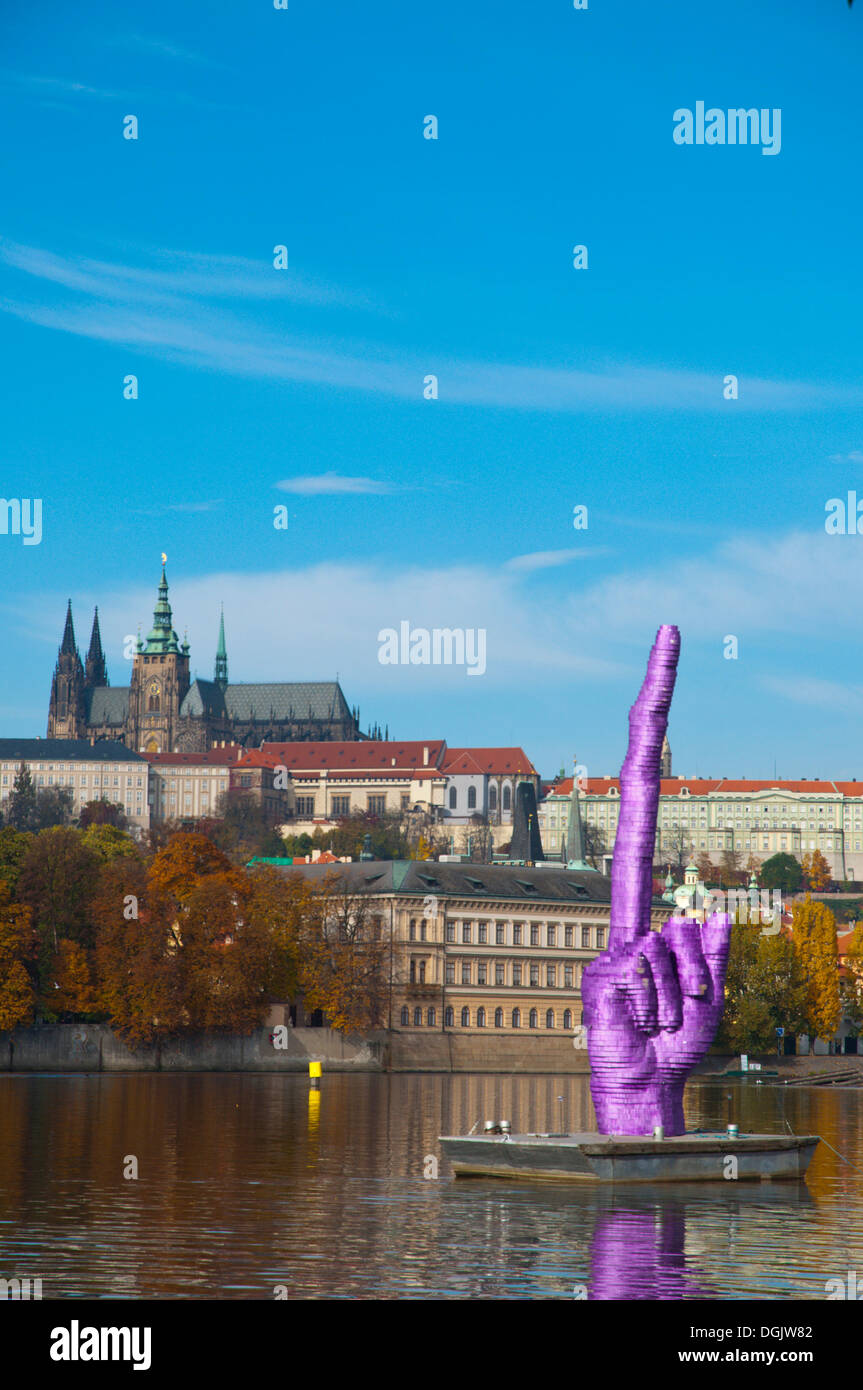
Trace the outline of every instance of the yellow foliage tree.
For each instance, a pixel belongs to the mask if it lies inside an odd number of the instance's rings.
[[[822,853],[817,849],[810,854],[805,854],[802,861],[803,872],[809,887],[814,892],[822,892],[829,884],[831,880],[831,874],[828,862]]]
[[[52,959],[49,974],[49,987],[45,1000],[48,1009],[53,1013],[78,1015],[91,1013],[99,1009],[87,954],[78,942],[67,938],[60,942],[59,949]]]
[[[841,1006],[835,916],[823,903],[813,902],[808,894],[805,899],[794,903],[792,915],[792,928],[794,945],[804,970],[808,986],[808,1016],[810,1031],[817,1037],[825,1041],[831,1038],[838,1028],[841,1017]]]

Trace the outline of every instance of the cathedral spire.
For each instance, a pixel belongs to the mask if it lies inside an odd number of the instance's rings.
[[[66,654],[74,655],[77,649],[76,646],[71,606],[71,599],[69,599],[67,605],[67,611],[62,642],[59,650],[61,655]]]
[[[222,605],[220,620],[219,633],[215,664],[215,671],[214,680],[223,690],[228,686],[228,671],[224,627],[224,614]]]
[[[90,644],[85,666],[85,684],[89,687],[107,687],[109,683],[105,658],[102,646],[98,615],[98,607],[95,607]]]

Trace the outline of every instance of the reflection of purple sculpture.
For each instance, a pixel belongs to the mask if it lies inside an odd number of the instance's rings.
[[[652,870],[660,776],[660,756],[675,679],[681,639],[676,626],[661,626],[650,654],[645,682],[631,711],[629,747],[620,775],[620,813],[612,867],[612,894],[609,948],[584,971],[582,990],[591,1069],[591,1090],[600,1133],[650,1135],[660,1125],[668,1136],[684,1133],[683,1092],[687,1075],[710,1047],[722,1013],[730,928],[728,914],[712,914],[701,927],[697,921],[673,919],[664,924],[661,934],[651,931]]]
[[[597,1300],[633,1300],[674,1301],[686,1298],[715,1298],[715,1292],[701,1285],[688,1267],[685,1254],[686,1210],[682,1203],[657,1203],[643,1207],[620,1207],[602,1215],[595,1230],[591,1252],[589,1298]]]

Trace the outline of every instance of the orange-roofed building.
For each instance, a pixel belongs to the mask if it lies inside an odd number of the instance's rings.
[[[692,856],[707,853],[718,868],[724,854],[734,853],[743,869],[756,867],[777,853],[789,853],[799,860],[817,849],[826,858],[835,882],[863,878],[863,782],[816,779],[759,779],[662,776],[654,863],[684,866]],[[619,815],[620,786],[618,776],[586,776],[579,781],[582,814],[591,843],[604,843],[606,851],[612,854]],[[558,781],[539,805],[540,830],[547,857],[558,856],[566,839],[572,778]]]

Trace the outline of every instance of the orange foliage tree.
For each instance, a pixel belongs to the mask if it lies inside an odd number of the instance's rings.
[[[6,884],[0,879],[0,1031],[8,1031],[20,1026],[27,1026],[33,1021],[36,993],[34,981],[35,953],[35,938],[32,930],[30,909],[14,904]]]
[[[353,895],[340,886],[335,876],[329,876],[316,900],[312,900],[305,915],[301,943],[300,976],[307,1006],[324,1011],[331,1026],[343,1032],[365,1031],[382,1025],[385,1019],[389,990],[388,960],[389,946],[383,935],[379,906],[358,894]]]
[[[792,928],[794,945],[803,967],[808,987],[808,1011],[810,1031],[817,1037],[826,1040],[831,1038],[838,1027],[841,1017],[840,989],[835,916],[823,903],[815,902],[807,895],[806,899],[794,903],[792,911]]]
[[[98,1003],[90,963],[86,952],[79,943],[67,938],[60,942],[59,949],[51,959],[44,999],[46,1011],[60,1016],[67,1015],[73,1016],[90,1014],[98,1011]]]
[[[145,1044],[178,1031],[185,1023],[181,974],[178,961],[180,945],[175,928],[176,908],[170,897],[152,885],[143,864],[135,860],[117,858],[103,867],[92,910],[96,933],[95,954],[99,1002],[110,1018],[112,1026],[132,1044]]]

